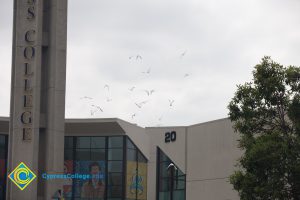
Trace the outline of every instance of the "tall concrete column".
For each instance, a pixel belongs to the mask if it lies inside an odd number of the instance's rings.
[[[12,200],[28,200],[43,199],[47,200],[51,198],[57,190],[62,188],[62,184],[61,180],[51,181],[46,181],[41,178],[41,173],[63,173],[64,130],[65,96],[66,62],[67,13],[67,0],[14,0],[13,48],[11,90],[10,132],[9,137],[8,174],[23,161],[38,177],[26,188],[22,191],[9,180],[7,182],[7,199]]]

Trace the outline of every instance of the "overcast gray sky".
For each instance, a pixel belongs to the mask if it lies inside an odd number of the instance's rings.
[[[90,118],[117,117],[142,126],[188,125],[227,117],[227,105],[236,90],[236,85],[251,80],[253,67],[257,64],[264,55],[269,55],[276,61],[286,65],[300,65],[300,0],[294,0],[193,0],[69,0],[68,23],[67,84],[66,101],[66,118]],[[0,116],[9,116],[12,30],[12,0],[1,0],[0,13],[0,33],[1,37],[0,54]],[[96,109],[90,105],[99,105],[103,111],[94,112],[91,116],[91,111]],[[155,90],[149,97],[144,90]],[[85,95],[94,99],[82,99]]]

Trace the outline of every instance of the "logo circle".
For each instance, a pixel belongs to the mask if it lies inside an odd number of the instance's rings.
[[[30,180],[29,171],[25,168],[21,168],[17,169],[14,173],[14,178],[15,182],[22,185],[27,184]]]

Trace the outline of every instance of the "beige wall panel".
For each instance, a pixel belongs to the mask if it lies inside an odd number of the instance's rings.
[[[187,182],[186,200],[238,200],[239,198],[237,194],[232,188],[232,186],[228,183],[228,179],[222,179],[218,180],[207,180],[205,181]]]
[[[150,150],[152,157],[153,155],[152,161],[156,161],[156,148],[157,146],[168,155],[169,159],[170,158],[184,173],[186,169],[186,164],[185,160],[186,150],[185,146],[186,140],[186,128],[184,127],[163,127],[161,128],[146,128],[146,133],[149,135],[151,144],[151,150]],[[176,133],[177,137],[175,142],[165,143],[165,134],[166,132],[170,132],[172,131],[176,131]]]
[[[186,140],[186,127],[165,127],[159,128],[155,128],[146,128],[146,132],[150,139],[150,158],[148,164],[148,200],[152,200],[156,199],[156,164],[157,146],[168,155],[171,160],[185,173],[186,167],[186,150],[185,146]],[[165,132],[176,131],[177,138],[175,142],[165,143]]]
[[[237,148],[238,144],[238,134],[233,131],[231,122],[227,119],[222,119],[206,123],[195,125],[188,128],[187,141],[187,161],[188,159],[187,168],[187,190],[191,192],[189,200],[198,198],[193,196],[193,192],[201,190],[202,192],[200,196],[203,194],[203,199],[236,199],[236,195],[227,196],[230,194],[235,194],[235,192],[231,192],[231,186],[229,182],[223,181],[210,181],[213,180],[224,180],[231,175],[234,170],[234,165],[236,164],[236,160],[240,157],[241,151]],[[213,196],[218,194],[220,196]]]
[[[149,161],[150,155],[150,141],[149,136],[145,133],[145,129],[134,124],[129,123],[125,121],[118,119],[118,121],[117,121],[125,132],[134,143]]]

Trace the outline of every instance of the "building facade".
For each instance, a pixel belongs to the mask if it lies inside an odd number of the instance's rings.
[[[164,127],[151,127],[143,128],[117,118],[109,119],[65,119],[65,93],[67,42],[67,0],[14,0],[14,13],[13,34],[10,118],[0,117],[0,200],[48,200],[62,195],[65,199],[130,200],[230,200],[238,199],[237,194],[229,183],[228,178],[233,171],[236,160],[240,157],[241,153],[237,146],[237,134],[233,131],[231,121],[224,119],[188,126]],[[26,169],[27,165],[31,171]]]
[[[64,163],[57,163],[64,166],[64,174],[96,174],[98,179],[68,178],[63,180],[62,193],[65,199],[139,200],[238,200],[238,193],[233,190],[228,178],[235,168],[236,160],[241,156],[241,152],[237,147],[238,134],[232,130],[232,124],[229,119],[223,119],[187,126],[163,127],[148,127],[144,128],[116,118],[108,119],[65,119],[64,148],[58,148],[57,152],[63,149]],[[9,118],[1,117],[0,122],[0,200],[5,199],[6,188],[8,180],[7,175],[11,172],[7,171],[8,162],[7,157],[8,142],[10,138],[9,133]],[[50,178],[45,180],[43,163],[39,163],[38,169],[33,172],[38,176],[35,180],[40,186],[54,180]],[[38,196],[44,196],[43,191],[38,191]],[[44,155],[44,152],[38,152],[39,157]],[[29,186],[24,190],[30,190]]]

